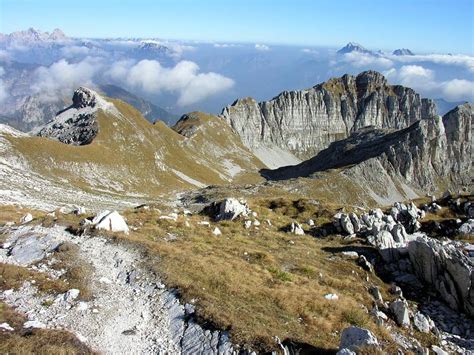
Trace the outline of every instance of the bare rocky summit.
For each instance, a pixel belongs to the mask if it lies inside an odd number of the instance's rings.
[[[327,147],[330,143],[346,138],[353,132],[367,126],[388,129],[403,129],[420,120],[430,118],[436,115],[436,106],[432,100],[423,98],[410,88],[389,85],[383,75],[374,71],[366,71],[356,76],[348,75],[332,79],[306,90],[283,92],[271,100],[258,103],[252,98],[239,99],[222,111],[222,116],[240,136],[244,144],[261,158],[263,147],[268,150],[277,149],[286,151],[301,159],[308,159]]]
[[[474,106],[470,104],[464,104],[451,111],[442,118],[438,117],[417,121],[409,127],[402,130],[379,129],[372,127],[361,129],[353,133],[349,138],[335,142],[314,157],[296,166],[284,167],[274,170],[265,170],[261,172],[266,178],[279,180],[311,175],[317,172],[340,168],[347,168],[352,171],[362,180],[369,174],[373,176],[380,175],[387,175],[423,191],[430,191],[436,189],[440,180],[445,181],[448,185],[465,186],[470,183],[472,163],[472,123],[474,115]]]

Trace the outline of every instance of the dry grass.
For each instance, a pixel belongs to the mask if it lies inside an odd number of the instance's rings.
[[[24,281],[28,281],[33,282],[40,292],[57,293],[63,293],[70,289],[69,285],[63,280],[52,280],[47,274],[30,270],[24,267],[8,264],[0,263],[0,290],[16,289],[20,288]]]
[[[31,330],[26,330],[22,328],[23,324],[27,318],[20,314],[7,305],[0,302],[0,323],[7,322],[15,331],[6,331],[0,330],[0,353],[5,354],[56,354],[60,355],[79,354],[95,354],[87,346],[82,343],[72,334],[66,331],[58,330],[35,329]]]
[[[200,226],[198,222],[209,218],[201,216],[180,217],[177,222],[157,219],[160,214],[152,209],[128,211],[124,213],[130,226],[139,228],[128,236],[116,234],[116,238],[134,242],[144,246],[148,253],[148,266],[161,275],[169,287],[177,287],[186,303],[194,300],[197,306],[197,316],[202,322],[230,331],[234,342],[260,350],[275,349],[274,336],[312,345],[322,350],[336,349],[339,342],[339,332],[350,324],[362,325],[370,329],[382,339],[388,337],[367,315],[363,309],[372,307],[372,300],[367,291],[366,273],[352,262],[323,249],[341,247],[337,238],[318,240],[309,235],[297,236],[281,232],[282,228],[293,220],[292,209],[299,211],[298,215],[316,219],[326,219],[335,211],[326,210],[308,201],[278,202],[279,206],[272,211],[267,207],[273,203],[268,200],[250,201],[262,224],[258,229],[244,230],[242,221],[211,223],[212,227]],[[338,293],[339,300],[331,301],[324,298],[327,293]],[[216,224],[224,234],[219,237],[213,236],[212,231]],[[386,286],[377,278],[371,277],[370,284],[378,284],[383,290]],[[271,219],[272,226],[265,224],[264,219]],[[185,219],[191,226],[186,227]]]

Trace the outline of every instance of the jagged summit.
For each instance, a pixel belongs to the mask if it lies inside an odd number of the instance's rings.
[[[36,44],[40,44],[46,42],[51,42],[58,41],[60,42],[68,40],[68,38],[63,31],[57,28],[51,32],[45,32],[32,28],[27,29],[29,30],[18,31],[7,34],[0,36],[0,40],[6,41],[10,41],[21,42],[32,45]]]
[[[411,50],[404,48],[400,49],[398,49],[394,50],[392,54],[396,56],[411,56],[415,55]]]
[[[97,111],[99,108],[103,110],[116,113],[117,111],[112,104],[103,99],[99,94],[92,90],[85,87],[81,87],[74,91],[72,99],[72,105],[57,114],[55,118],[44,126],[38,129],[37,136],[52,138],[58,140],[63,143],[75,145],[83,145],[91,143],[98,133],[99,128],[97,120]]]
[[[384,188],[387,196],[401,193],[400,197],[406,197],[407,186],[426,192],[438,190],[440,182],[446,186],[466,186],[470,184],[472,165],[472,123],[474,119],[474,104],[465,104],[455,108],[442,118],[439,116],[417,121],[407,128],[399,130],[365,127],[351,134],[348,138],[335,142],[312,158],[296,166],[284,167],[274,170],[265,170],[261,172],[267,179],[282,180],[306,176],[333,169],[341,169],[367,191],[379,189],[379,195],[383,195]]]
[[[337,51],[338,54],[345,54],[353,52],[356,52],[368,54],[373,54],[373,52],[367,49],[361,45],[355,42],[349,42],[347,45]]]
[[[222,116],[241,138],[244,144],[249,147],[263,162],[277,150],[280,157],[282,151],[293,156],[293,164],[298,163],[298,159],[308,159],[329,146],[332,142],[348,137],[350,133],[366,126],[400,129],[405,128],[421,119],[436,116],[436,107],[432,100],[422,98],[414,90],[401,86],[390,86],[385,77],[376,71],[365,71],[356,76],[346,74],[341,77],[332,79],[305,90],[283,92],[271,100],[258,103],[250,98],[237,100],[222,111]],[[269,166],[273,168],[288,165],[288,159],[285,160]]]
[[[72,99],[73,103],[72,107],[78,109],[88,107],[88,106],[93,108],[95,107],[97,102],[96,97],[96,93],[90,89],[83,87],[81,87],[74,91],[73,97]]]

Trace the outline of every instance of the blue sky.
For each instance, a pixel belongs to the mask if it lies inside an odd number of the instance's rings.
[[[321,45],[338,47],[350,41],[355,41],[374,49],[390,49],[404,47],[417,51],[474,54],[474,0],[314,0],[126,0],[84,0],[78,1],[60,0],[0,0],[0,32],[6,33],[31,27],[49,31],[57,27],[63,29],[69,36],[100,37],[156,37],[178,39],[276,43],[307,45]]]

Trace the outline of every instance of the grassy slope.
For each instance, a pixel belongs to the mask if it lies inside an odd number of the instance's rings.
[[[172,168],[204,184],[222,184],[234,180],[222,163],[222,159],[231,159],[243,169],[247,170],[247,174],[239,174],[234,178],[246,181],[255,182],[260,180],[258,169],[263,166],[249,151],[240,144],[237,136],[228,133],[224,124],[216,117],[206,115],[205,127],[212,126],[217,133],[208,135],[204,141],[199,134],[199,145],[194,142],[187,144],[187,139],[160,122],[154,125],[145,120],[137,110],[118,100],[111,100],[121,113],[120,117],[116,117],[109,113],[99,111],[99,123],[100,129],[98,135],[91,144],[84,146],[75,146],[63,144],[54,140],[37,137],[7,137],[12,146],[25,157],[33,170],[45,176],[53,178],[87,191],[108,191],[106,193],[144,195],[148,198],[156,198],[164,193],[195,187],[184,179],[177,177]],[[230,146],[236,151],[223,151],[226,145]]]

